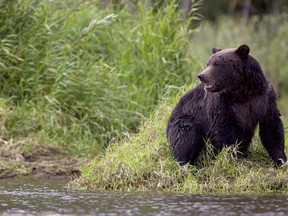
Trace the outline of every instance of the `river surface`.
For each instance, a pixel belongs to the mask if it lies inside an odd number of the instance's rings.
[[[223,216],[230,215],[254,215],[281,216],[288,215],[288,195],[277,195],[241,196],[222,196],[200,195],[175,194],[165,193],[138,193],[116,192],[82,191],[68,190],[65,185],[68,181],[59,180],[7,179],[5,180],[0,180],[0,215],[92,215],[188,215],[219,215]]]

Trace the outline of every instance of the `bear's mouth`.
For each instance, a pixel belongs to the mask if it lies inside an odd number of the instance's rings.
[[[208,91],[211,91],[213,88],[213,84],[207,83],[205,83],[204,89]]]
[[[222,90],[224,89],[220,86],[222,85],[218,85],[217,83],[205,83],[204,90],[210,92],[218,92]]]

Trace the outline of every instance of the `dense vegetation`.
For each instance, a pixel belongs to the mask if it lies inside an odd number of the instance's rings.
[[[50,142],[66,146],[76,154],[98,154],[112,138],[126,132],[137,131],[139,123],[155,106],[162,95],[166,94],[165,86],[170,85],[180,86],[187,82],[191,81],[191,75],[186,63],[192,59],[187,49],[189,31],[185,27],[185,22],[179,24],[178,13],[173,3],[165,6],[165,12],[148,10],[140,5],[137,12],[131,19],[131,14],[125,10],[118,11],[116,16],[112,10],[102,10],[92,1],[87,1],[79,5],[75,3],[53,1],[49,3],[29,1],[1,1],[0,31],[1,47],[0,79],[1,83],[0,90],[1,103],[5,113],[1,118],[1,137],[7,139],[22,139],[30,136],[41,138],[43,142]]]
[[[268,191],[272,190],[287,191],[287,174],[282,170],[274,169],[257,139],[252,149],[256,156],[239,162],[230,159],[228,151],[214,161],[204,157],[203,164],[213,164],[192,176],[190,171],[194,168],[180,168],[171,157],[168,143],[164,135],[168,115],[179,97],[184,93],[182,88],[177,97],[173,97],[181,86],[194,85],[196,74],[204,68],[212,47],[234,47],[246,42],[251,47],[251,51],[259,60],[280,96],[280,109],[283,114],[288,114],[287,107],[288,81],[286,60],[288,56],[287,46],[288,28],[287,14],[283,13],[252,18],[248,23],[228,17],[223,17],[215,23],[204,22],[201,26],[191,28],[198,17],[196,13],[199,5],[195,4],[188,20],[179,19],[180,14],[177,5],[173,2],[151,7],[140,5],[132,12],[124,7],[103,8],[98,0],[76,1],[67,0],[63,1],[1,0],[0,8],[0,178],[19,174],[28,175],[37,170],[60,173],[79,165],[73,158],[87,159],[97,156],[84,170],[82,179],[72,183],[74,187],[144,190],[154,189],[187,192],[228,191],[239,192],[239,190]],[[217,173],[214,188],[205,186],[213,173]],[[245,176],[247,181],[240,184],[234,179]],[[111,139],[115,139],[105,154],[103,153]],[[249,179],[259,174],[261,174],[256,182]],[[231,182],[240,187],[226,188]],[[250,181],[249,188],[243,189],[243,185]],[[138,132],[142,121],[140,133],[135,135],[126,135]],[[190,183],[198,181],[199,185]],[[255,184],[261,188],[255,188]]]

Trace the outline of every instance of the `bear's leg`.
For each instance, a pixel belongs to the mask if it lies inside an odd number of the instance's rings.
[[[266,116],[263,122],[260,123],[259,132],[260,137],[263,145],[267,150],[271,158],[272,158],[276,165],[281,165],[287,162],[287,156],[285,155],[284,148],[284,129],[282,121],[281,121],[279,112],[280,111],[276,112],[278,109],[270,115]]]
[[[245,143],[241,143],[241,140],[239,140],[239,134],[242,134],[242,131],[234,127],[232,123],[228,124],[221,124],[217,126],[217,128],[212,129],[213,133],[212,135],[211,133],[211,141],[214,147],[214,154],[217,155],[219,154],[224,147],[227,147],[232,145],[239,144],[239,148],[240,152],[241,152],[239,156],[242,154],[246,154],[247,150],[246,141]],[[235,155],[236,157],[239,155]]]
[[[172,126],[168,128],[167,132],[169,137],[173,152],[175,158],[179,163],[180,165],[184,165],[188,163],[194,165],[197,158],[199,154],[204,146],[203,133],[200,124],[195,123],[190,121],[190,122],[186,120],[181,120],[183,121],[179,121]]]
[[[241,139],[241,140],[239,144],[237,151],[238,149],[238,151],[236,155],[236,158],[240,158],[247,157],[248,153],[248,149],[252,139],[254,133],[254,129],[250,134],[247,130],[245,133],[245,137],[239,139]]]

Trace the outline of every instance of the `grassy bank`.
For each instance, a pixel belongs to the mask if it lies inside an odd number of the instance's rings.
[[[165,130],[168,117],[173,107],[185,90],[181,90],[177,97],[163,101],[154,114],[142,124],[139,134],[128,136],[123,140],[113,142],[104,155],[98,157],[88,165],[83,168],[83,174],[81,178],[75,181],[71,182],[70,186],[74,188],[135,191],[162,191],[192,193],[235,193],[239,194],[246,193],[258,193],[271,192],[288,193],[287,166],[278,169],[274,167],[272,162],[262,146],[258,136],[255,137],[250,149],[251,154],[247,159],[236,160],[231,156],[231,152],[237,149],[227,149],[214,160],[209,153],[202,156],[202,169],[196,170],[192,167],[179,167],[172,157],[170,147],[165,136]],[[288,31],[285,15],[266,16],[261,21],[256,18],[247,23],[230,19],[226,17],[213,24],[207,22],[199,28],[198,32],[193,34],[193,38],[188,45],[190,51],[197,60],[201,67],[195,68],[195,61],[187,61],[193,78],[204,68],[213,47],[234,47],[245,43],[249,45],[252,53],[260,62],[265,72],[272,82],[280,97],[278,103],[284,119],[287,114],[287,75],[288,67],[285,62],[288,55],[286,48]],[[288,151],[287,128],[287,120],[285,124],[286,140],[286,152]]]
[[[271,192],[288,193],[288,178],[287,165],[279,169],[275,168],[270,158],[261,144],[257,134],[250,148],[251,155],[247,158],[238,160],[231,155],[238,149],[234,148],[226,149],[214,159],[208,143],[207,151],[201,154],[200,165],[201,169],[197,170],[193,167],[186,166],[182,167],[173,159],[170,146],[166,138],[165,131],[166,125],[172,109],[179,98],[187,89],[182,89],[179,95],[171,100],[164,100],[149,120],[143,123],[139,133],[134,135],[128,136],[123,140],[116,143],[112,143],[107,150],[105,155],[98,157],[82,170],[82,177],[70,183],[70,187],[81,189],[117,190],[124,191],[158,191],[203,194],[211,193],[216,194],[245,194]],[[288,146],[286,144],[286,151],[288,150]],[[286,143],[288,139],[286,134]]]
[[[0,148],[12,150],[12,146],[17,145],[17,151],[10,154],[0,152],[0,160],[4,167],[1,173],[5,176],[20,174],[30,174],[36,165],[28,166],[29,159],[26,155],[37,155],[37,148],[44,148],[49,152],[49,146],[53,146],[66,154],[70,158],[88,158],[103,152],[112,138],[122,136],[123,132],[137,132],[140,121],[154,109],[162,95],[167,94],[164,86],[171,85],[180,86],[192,80],[186,63],[193,58],[187,49],[191,30],[187,29],[188,22],[179,22],[179,13],[175,3],[163,4],[159,10],[148,8],[144,5],[138,5],[136,13],[130,13],[128,9],[106,9],[97,1],[36,1],[32,0],[22,1],[1,1],[0,30],[0,120],[1,126],[0,135],[1,141]],[[14,154],[23,156],[20,162],[8,168],[14,159]],[[27,167],[26,171],[20,171],[19,166]]]
[[[189,29],[189,22],[179,21],[179,13],[174,3],[164,4],[158,10],[139,5],[136,12],[132,13],[126,8],[103,8],[97,0],[81,1],[34,1],[34,0],[0,1],[0,168],[0,178],[22,175],[51,176],[61,177],[79,173],[79,166],[97,156],[94,162],[89,167],[97,166],[99,159],[102,164],[112,151],[110,146],[108,151],[104,156],[105,148],[112,139],[121,140],[125,133],[130,134],[137,133],[141,122],[148,117],[164,97],[170,98],[175,95],[179,87],[189,85],[200,71],[204,68],[212,47],[234,47],[244,43],[249,44],[254,55],[258,58],[280,95],[280,108],[282,113],[287,114],[287,66],[288,51],[282,48],[287,46],[288,24],[285,15],[269,16],[260,21],[255,18],[248,24],[226,18],[212,24],[207,22],[197,29]],[[188,171],[179,168],[170,157],[168,145],[162,136],[163,151],[168,158],[171,170],[175,168],[181,181],[182,171],[192,179]],[[151,134],[142,130],[138,137],[147,140]],[[157,130],[163,132],[166,126],[162,121]],[[91,173],[86,175],[89,171],[84,171],[83,182],[93,172],[91,167]],[[193,8],[192,19],[196,19],[197,10]],[[167,106],[166,115],[171,107],[164,102],[163,106]],[[130,139],[125,139],[124,143],[131,143]],[[116,150],[118,144],[113,141]],[[142,128],[148,127],[149,121]],[[120,159],[115,156],[115,163]],[[176,180],[178,175],[174,174]]]

